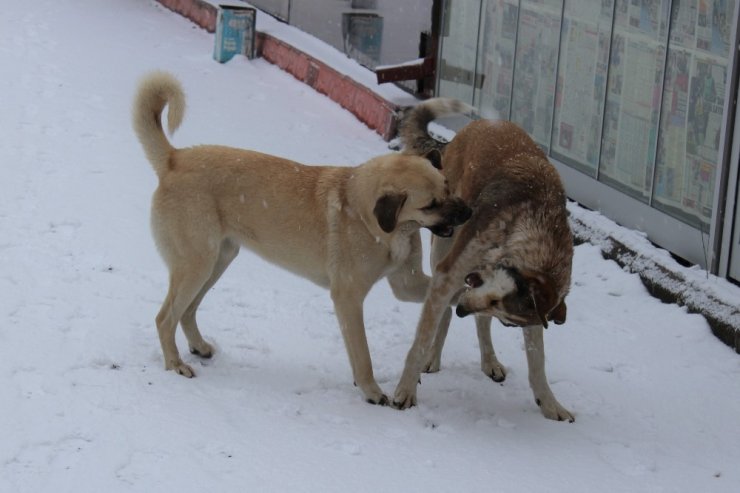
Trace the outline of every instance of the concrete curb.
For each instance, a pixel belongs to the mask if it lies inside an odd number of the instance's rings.
[[[731,304],[714,296],[679,272],[646,257],[617,239],[605,233],[582,218],[575,218],[571,214],[570,223],[577,243],[587,242],[599,247],[604,258],[617,262],[621,267],[629,272],[638,274],[651,295],[666,303],[672,303],[686,307],[690,313],[701,314],[707,321],[713,333],[723,342],[740,354],[740,306]]]

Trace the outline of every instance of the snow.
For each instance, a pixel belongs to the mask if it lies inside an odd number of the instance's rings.
[[[737,491],[740,484],[740,357],[714,337],[702,317],[649,297],[638,277],[603,259],[596,245],[577,246],[567,323],[546,331],[549,381],[559,401],[577,415],[573,425],[543,419],[529,391],[521,331],[494,325],[494,343],[510,374],[501,386],[480,373],[474,325],[469,319],[453,321],[439,374],[422,376],[418,407],[403,412],[366,404],[354,385],[328,293],[244,251],[202,304],[200,324],[218,351],[212,360],[183,356],[199,373],[192,381],[164,370],[153,320],[166,291],[167,274],[149,234],[148,209],[156,178],[130,128],[130,103],[137,80],[153,68],[176,73],[186,89],[189,108],[174,145],[213,143],[246,147],[309,163],[357,164],[388,150],[384,142],[336,104],[262,60],[235,59],[222,66],[211,59],[213,36],[150,0],[38,0],[34,2],[5,2],[0,20],[0,132],[0,368],[2,435],[0,442],[0,492],[239,491],[402,491],[613,492]],[[380,282],[366,300],[365,315],[376,378],[388,394],[395,389],[419,314],[419,305],[395,301],[386,282]]]

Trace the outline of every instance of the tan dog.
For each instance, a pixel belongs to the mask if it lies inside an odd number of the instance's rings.
[[[169,291],[156,320],[166,368],[188,377],[194,376],[193,369],[181,360],[175,341],[177,322],[181,324],[192,353],[207,358],[213,354],[213,347],[203,339],[196,323],[196,311],[201,301],[236,256],[241,245],[252,250],[265,259],[330,290],[356,383],[370,403],[387,403],[387,398],[374,380],[363,320],[363,302],[372,285],[386,275],[394,293],[400,300],[423,301],[430,279],[422,272],[419,227],[427,227],[437,234],[448,235],[470,216],[470,210],[460,199],[452,197],[441,173],[426,158],[398,154],[379,157],[357,167],[305,166],[288,160],[251,151],[218,146],[200,146],[182,149],[172,147],[162,129],[161,117],[164,107],[169,105],[168,124],[170,134],[180,126],[185,105],[181,84],[169,74],[158,72],[147,76],[140,84],[133,108],[133,126],[148,158],[159,177],[159,186],[153,196],[151,220],[154,238],[170,273]]]
[[[453,192],[473,207],[473,217],[449,239],[434,238],[432,250],[433,275],[430,290],[425,302],[413,345],[407,357],[405,370],[394,395],[394,406],[405,408],[415,404],[417,384],[421,370],[437,371],[451,314],[448,306],[457,301],[457,315],[475,314],[481,354],[481,369],[495,381],[503,381],[506,374],[494,351],[490,334],[491,317],[496,317],[505,324],[523,327],[531,387],[536,401],[546,418],[573,421],[573,415],[557,402],[547,382],[544,365],[543,328],[551,321],[563,324],[566,314],[565,297],[569,291],[574,241],[567,221],[566,196],[557,172],[536,143],[520,128],[511,122],[478,120],[465,126],[443,150],[442,168]],[[463,109],[449,100],[435,99],[419,105],[408,114],[401,129],[401,138],[408,153],[417,153],[436,146],[424,141],[427,123],[437,117]]]

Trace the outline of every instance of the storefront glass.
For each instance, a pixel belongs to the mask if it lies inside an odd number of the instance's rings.
[[[545,149],[549,149],[550,143],[555,95],[559,38],[562,9],[562,0],[522,0],[520,6],[514,67],[513,86],[510,120],[515,122],[523,128]]]
[[[566,0],[564,10],[558,74],[557,101],[553,127],[552,154],[556,158],[595,176],[599,158],[609,55],[609,49],[612,27],[613,1]]]
[[[472,104],[475,88],[480,86],[480,78],[476,73],[476,58],[481,6],[481,1],[457,0],[448,0],[445,5],[441,50],[445,55],[440,59],[438,92],[447,96]]]
[[[476,93],[475,104],[479,109],[482,116],[490,119],[509,118],[511,107],[512,85],[518,21],[519,15],[519,0],[485,0],[483,4],[479,37],[479,44],[480,48],[477,63],[477,72],[481,78],[481,87]]]
[[[629,0],[617,0],[616,4],[612,42],[599,174],[600,179],[645,202],[649,202],[654,171],[666,49],[668,34],[670,0],[636,3]]]
[[[701,228],[707,229],[711,217],[721,134],[725,110],[725,87],[729,65],[731,28],[734,17],[735,2],[728,0],[674,2],[671,14],[671,26],[660,129],[658,136],[657,171],[654,189],[654,206]]]
[[[474,102],[483,117],[509,119],[519,124],[555,159],[705,232],[709,231],[720,152],[720,137],[726,117],[725,91],[732,54],[730,47],[736,16],[736,0],[485,0],[478,2],[447,1],[440,64],[439,94]],[[451,65],[462,70],[450,72]]]

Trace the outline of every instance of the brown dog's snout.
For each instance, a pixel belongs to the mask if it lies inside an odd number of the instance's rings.
[[[456,220],[460,223],[458,224],[462,224],[464,223],[471,218],[472,214],[472,209],[466,205],[464,205],[462,210],[460,212],[456,217]]]
[[[429,227],[433,234],[443,237],[450,237],[454,232],[454,227],[465,223],[472,215],[472,210],[460,198],[453,198],[446,201],[440,210],[441,218],[440,222],[434,226]]]
[[[467,309],[463,306],[463,305],[459,304],[456,308],[456,315],[461,318],[462,318],[472,313],[472,312]]]
[[[445,221],[452,225],[457,226],[466,222],[472,215],[472,210],[462,199],[455,197],[446,202],[443,211]]]

